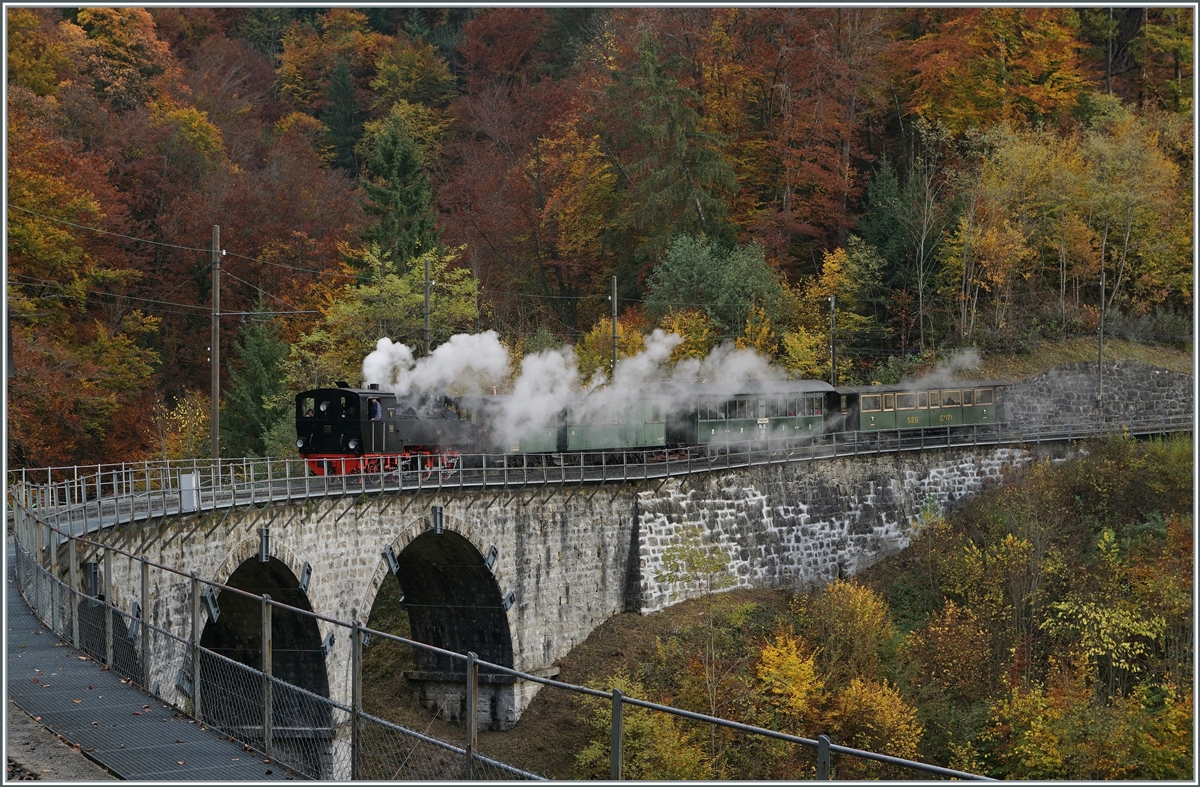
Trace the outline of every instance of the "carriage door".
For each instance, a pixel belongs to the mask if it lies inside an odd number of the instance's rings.
[[[757,438],[760,440],[766,440],[768,431],[769,420],[766,411],[766,402],[762,399],[757,399]]]

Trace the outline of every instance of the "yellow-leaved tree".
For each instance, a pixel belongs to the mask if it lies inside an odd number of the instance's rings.
[[[712,770],[704,749],[684,727],[679,717],[627,704],[622,707],[622,756],[623,778],[631,780],[692,780],[713,778]],[[576,757],[576,770],[581,778],[608,779],[611,773],[612,733],[612,702],[588,695],[581,700],[589,714],[588,723],[592,730],[591,743]],[[641,683],[619,672],[606,681],[590,683],[589,687],[608,692],[617,689],[625,696],[645,698],[646,692]]]
[[[854,678],[876,679],[880,666],[880,651],[895,635],[886,601],[874,590],[855,581],[840,579],[828,585],[814,597],[805,600],[799,614],[805,625],[806,639],[815,646],[828,686],[844,686]]]
[[[917,718],[916,709],[905,700],[896,688],[885,680],[866,679],[855,677],[832,701],[830,716],[830,734],[836,743],[866,750],[880,752],[907,759],[916,759],[924,727]],[[836,776],[840,779],[878,778],[883,775],[892,775],[892,769],[879,763],[858,758],[842,757],[836,762]]]
[[[612,379],[612,318],[601,318],[579,341],[575,347],[576,357],[581,379],[585,381],[608,380]],[[636,327],[634,318],[622,316],[617,320],[617,360],[635,355],[643,350],[645,344],[644,337]]]
[[[689,358],[702,359],[707,356],[716,345],[717,335],[706,312],[696,308],[678,310],[671,310],[659,321],[658,326],[668,333],[673,333],[683,339],[682,343],[675,347],[669,359],[673,363]]]

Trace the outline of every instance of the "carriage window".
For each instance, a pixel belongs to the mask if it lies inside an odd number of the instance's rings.
[[[947,390],[942,392],[942,402],[943,406],[957,406],[961,404],[960,390]]]
[[[896,408],[899,410],[908,410],[915,409],[916,405],[916,395],[911,393],[905,394],[896,394]]]
[[[815,398],[810,401],[813,406],[812,414],[818,416],[822,415],[823,411],[823,400],[819,398]]]
[[[659,423],[661,418],[661,412],[659,404],[654,404],[651,408],[651,423]]]
[[[883,394],[883,409],[886,411],[894,409],[894,394]]]
[[[620,421],[621,412],[620,408],[616,408],[614,407],[611,412],[611,422],[614,424],[618,424],[622,421]]]
[[[993,404],[993,389],[980,389],[976,391],[975,401],[977,405],[989,405]]]
[[[879,411],[881,408],[881,397],[878,395],[864,395],[861,399],[861,411],[868,412]]]
[[[931,409],[940,407],[940,391],[930,391],[929,394],[929,407]]]
[[[962,391],[963,397],[963,406],[971,406],[973,403],[973,391],[969,389]]]
[[[928,406],[928,393],[922,392],[917,395],[918,397],[918,409],[926,409]]]

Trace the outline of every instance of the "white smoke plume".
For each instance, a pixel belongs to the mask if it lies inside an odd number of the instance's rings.
[[[509,363],[508,351],[500,342],[495,331],[488,331],[480,334],[456,334],[426,357],[414,361],[411,349],[405,345],[393,343],[386,337],[379,340],[374,351],[363,361],[363,375],[365,383],[380,383],[389,387],[400,397],[416,392],[442,392],[451,388],[459,395],[466,393],[482,393],[501,383],[507,375]]]
[[[398,369],[411,370],[414,361],[412,350],[406,345],[392,342],[391,338],[383,337],[377,341],[376,349],[364,359],[362,369],[364,384],[374,383],[389,386],[395,386],[396,373]]]
[[[494,428],[501,445],[507,446],[516,442],[524,434],[550,423],[556,415],[573,400],[581,395],[576,357],[570,346],[557,350],[547,350],[525,357],[522,361],[520,373],[514,382],[511,394],[499,414]]]
[[[683,341],[678,335],[657,329],[647,337],[642,352],[619,360],[613,381],[599,371],[587,384],[580,380],[575,353],[570,346],[526,355],[507,395],[501,398],[493,414],[493,434],[497,445],[511,446],[531,431],[554,423],[557,415],[569,406],[578,417],[620,404],[666,383],[687,392],[702,384],[707,392],[726,396],[743,390],[749,382],[784,379],[786,375],[753,350],[735,348],[731,342],[719,345],[705,359],[687,359],[672,367],[667,364],[672,351]],[[509,366],[509,355],[493,330],[477,335],[457,334],[425,358],[414,359],[412,349],[383,337],[362,364],[365,383],[378,383],[403,398],[415,392],[448,393],[458,396],[468,393],[490,393],[493,386],[501,387]]]

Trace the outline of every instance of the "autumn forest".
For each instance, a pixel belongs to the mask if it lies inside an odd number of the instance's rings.
[[[293,395],[309,387],[363,379],[363,360],[384,336],[424,354],[458,334],[495,331],[513,361],[570,346],[582,380],[610,370],[614,276],[619,354],[633,356],[656,328],[681,336],[670,360],[703,357],[724,343],[755,350],[792,377],[830,379],[834,344],[839,383],[891,382],[956,354],[1027,353],[1104,333],[1143,344],[1189,349],[1193,338],[1194,8],[1103,8],[23,8],[7,6],[7,313],[13,368],[6,387],[9,468],[209,457],[214,225],[220,232],[221,455],[235,458],[294,454]],[[1194,779],[1192,442],[1112,439],[1087,445],[1077,461],[1033,465],[954,513],[922,512],[905,552],[815,592],[707,593],[634,658],[578,680],[715,715],[1008,779]],[[815,775],[815,760],[771,741],[755,744],[627,708],[625,765],[628,778],[791,779]],[[559,763],[526,763],[507,749],[496,757],[559,777],[608,775],[609,710],[597,704],[541,729]],[[834,775],[845,780],[897,774],[845,757]]]
[[[1192,339],[1193,16],[1190,9],[938,8],[452,8],[7,8],[7,301],[15,374],[8,382],[8,461],[15,467],[207,456],[213,225],[221,227],[222,454],[252,457],[289,450],[291,395],[314,384],[361,379],[361,362],[380,337],[423,347],[425,266],[432,271],[432,345],[460,332],[496,331],[514,357],[573,344],[583,377],[605,367],[611,332],[609,291],[616,276],[620,352],[630,355],[655,326],[683,336],[674,358],[703,355],[724,340],[755,349],[797,377],[829,377],[830,297],[836,310],[840,382],[870,383],[954,348],[1017,349],[1095,332],[1103,312],[1106,329],[1146,341],[1185,344]]]

